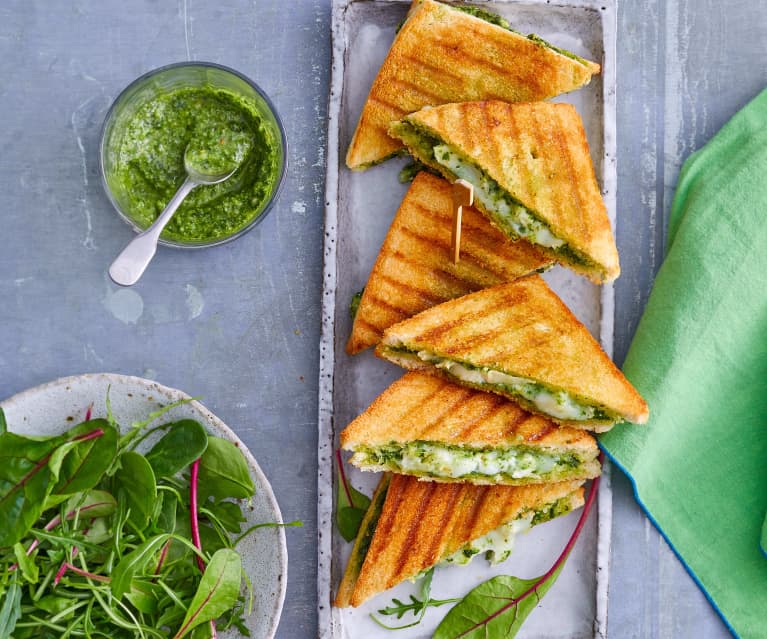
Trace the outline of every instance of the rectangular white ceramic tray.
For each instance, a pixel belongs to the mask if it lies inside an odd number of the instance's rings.
[[[377,627],[368,614],[389,604],[393,596],[403,599],[415,588],[408,581],[356,609],[337,609],[330,607],[351,548],[337,532],[333,524],[337,474],[333,464],[340,431],[403,371],[396,366],[376,359],[370,351],[351,357],[343,350],[352,325],[348,310],[352,295],[364,286],[391,220],[407,188],[396,179],[405,159],[392,160],[359,174],[347,170],[343,159],[368,91],[409,5],[408,0],[334,0],[332,22],[333,56],[329,114],[324,251],[324,267],[319,392],[318,596],[319,634],[320,639],[428,638],[448,609],[430,609],[421,625],[394,634]],[[615,0],[481,0],[475,3],[505,16],[516,30],[540,35],[555,44],[602,64],[603,70],[586,88],[558,99],[574,104],[583,118],[596,172],[615,229],[616,166],[615,161]],[[609,472],[606,467],[596,508],[556,584],[526,621],[518,637],[555,639],[606,638],[611,502]],[[542,575],[561,551],[578,518],[578,512],[540,526],[519,538],[511,559],[492,569],[480,556],[468,567],[438,568],[434,576],[432,595],[438,598],[461,596],[482,581],[500,573],[526,578]],[[558,266],[544,276],[611,355],[613,334],[613,286],[598,287]],[[351,484],[370,495],[379,476],[350,470]]]

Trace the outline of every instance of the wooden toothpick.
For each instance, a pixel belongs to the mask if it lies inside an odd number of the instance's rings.
[[[460,257],[461,228],[462,220],[462,210],[463,206],[472,206],[474,197],[474,187],[468,182],[462,179],[458,179],[453,185],[453,221],[451,239],[451,249],[454,264],[458,264]]]

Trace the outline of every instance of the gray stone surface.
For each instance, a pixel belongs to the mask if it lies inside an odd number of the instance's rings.
[[[54,378],[84,372],[109,371],[145,376],[198,396],[245,440],[270,478],[286,520],[303,519],[305,527],[287,530],[290,564],[287,598],[278,638],[301,639],[316,636],[316,412],[325,126],[329,68],[329,1],[229,0],[209,2],[1,0],[0,15],[0,397]],[[133,234],[112,210],[101,188],[97,159],[98,132],[108,104],[127,83],[150,68],[185,59],[208,60],[235,67],[258,82],[274,100],[286,126],[290,145],[288,178],[278,205],[256,230],[230,245],[194,253],[162,248],[141,283],[129,290],[116,287],[106,277],[106,266]],[[645,3],[626,0],[619,5],[618,74],[619,243],[625,269],[616,287],[616,357],[623,359],[662,256],[665,223],[680,163],[767,83],[767,0],[649,0]],[[628,483],[614,472],[615,505],[609,629],[611,637],[725,637],[727,631],[661,538],[635,505]]]

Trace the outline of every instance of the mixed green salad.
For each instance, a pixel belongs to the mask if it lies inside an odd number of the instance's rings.
[[[252,605],[253,587],[243,570],[237,544],[256,528],[281,524],[260,524],[242,532],[243,506],[256,492],[245,457],[235,443],[209,435],[199,422],[189,419],[151,425],[178,402],[165,407],[121,433],[107,402],[107,418],[92,420],[89,409],[85,421],[54,437],[27,437],[9,432],[0,408],[0,639],[126,638],[215,638],[218,631],[235,628],[248,637],[245,619]]]

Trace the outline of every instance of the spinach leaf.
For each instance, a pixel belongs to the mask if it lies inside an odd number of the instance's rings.
[[[227,501],[223,501],[213,504],[209,504],[207,508],[203,511],[206,514],[210,513],[225,530],[231,533],[239,533],[241,529],[241,524],[246,521],[241,508],[236,502]]]
[[[145,614],[152,615],[157,612],[159,602],[164,593],[162,586],[144,580],[134,579],[131,583],[131,590],[125,594],[125,598],[140,612]]]
[[[1,406],[0,408],[0,434],[3,434],[7,432],[7,423],[4,411],[3,410]]]
[[[199,487],[201,499],[201,503],[210,496],[217,500],[229,498],[239,499],[251,497],[255,492],[255,486],[250,476],[246,460],[239,448],[227,440],[211,436],[208,440],[208,447],[200,458],[199,475]]]
[[[71,494],[88,490],[97,484],[111,463],[116,454],[117,449],[118,431],[105,419],[96,419],[80,424],[68,432],[69,437],[74,438],[98,430],[104,432],[101,436],[85,440],[75,441],[72,447],[63,458],[58,474],[58,481],[52,490],[52,494]]]
[[[146,455],[146,457],[157,477],[171,477],[202,456],[208,444],[208,436],[203,426],[197,421],[187,419],[170,424],[168,431],[152,448]]]
[[[337,527],[342,537],[348,542],[353,541],[357,535],[363,518],[370,504],[370,498],[352,487],[346,476],[341,458],[340,451],[336,451],[340,479],[337,483],[336,518]]]
[[[157,497],[157,488],[154,473],[149,463],[143,455],[132,451],[122,453],[120,460],[121,467],[115,474],[115,479],[120,490],[124,492],[129,510],[128,521],[132,522],[139,530],[143,530],[146,526],[153,511],[155,501]]]
[[[160,505],[155,522],[158,529],[167,532],[175,532],[178,506],[178,499],[175,493],[163,491],[159,493]]]
[[[53,616],[58,614],[71,607],[72,603],[72,598],[65,596],[47,595],[35,602],[36,607],[49,613]]]
[[[355,539],[366,511],[370,503],[370,499],[366,495],[355,489],[350,485],[345,489],[342,483],[339,483],[338,489],[336,521],[340,534],[348,543]]]
[[[181,627],[175,635],[173,639],[179,639],[200,624],[214,620],[236,604],[240,589],[241,560],[239,554],[235,551],[225,548],[217,551],[212,557],[204,573],[197,590],[190,604]]]
[[[2,598],[2,604],[0,607],[0,637],[11,637],[17,622],[21,615],[21,607],[22,589],[14,579],[8,587]]]

